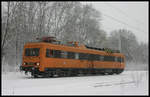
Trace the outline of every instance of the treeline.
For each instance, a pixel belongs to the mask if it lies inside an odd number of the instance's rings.
[[[144,43],[138,43],[136,38],[134,34],[130,31],[125,29],[121,29],[113,31],[109,37],[106,35],[106,31],[101,28],[101,21],[104,20],[100,17],[104,14],[102,14],[92,7],[92,5],[84,5],[79,2],[36,2],[32,1],[34,2],[2,2],[2,16],[1,14],[2,23],[1,21],[2,26],[2,30],[1,49],[2,51],[1,56],[3,65],[8,64],[12,66],[21,64],[23,47],[26,42],[35,41],[37,37],[48,36],[54,36],[58,39],[64,41],[78,41],[89,46],[97,47],[106,48],[118,49],[119,45],[120,43],[121,45],[121,52],[125,54],[127,62],[128,61],[136,61],[148,63],[148,44]]]

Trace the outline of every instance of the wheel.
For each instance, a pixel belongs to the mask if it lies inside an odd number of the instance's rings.
[[[113,71],[108,73],[109,75],[113,75]]]
[[[123,69],[119,69],[119,74],[123,72]]]
[[[34,74],[36,75],[33,75],[34,78],[38,78],[38,75]]]
[[[116,69],[115,72],[117,74],[119,74],[123,72],[123,69]]]
[[[35,73],[35,71],[32,71],[31,74],[32,77],[37,78],[38,78],[38,74]]]

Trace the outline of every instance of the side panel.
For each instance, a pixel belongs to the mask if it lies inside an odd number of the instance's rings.
[[[54,68],[88,68],[88,61],[84,61],[71,59],[66,59],[52,58],[45,58],[45,66],[44,64],[45,67]]]
[[[52,47],[47,47],[46,45],[41,48],[42,49],[41,52],[41,58],[40,63],[41,63],[40,67],[40,71],[44,71],[45,68],[98,68],[96,69],[103,68],[121,68],[123,69],[125,65],[124,63],[116,62],[108,62],[96,61],[90,62],[92,61],[82,60],[73,59],[57,58],[47,58],[46,55],[46,48],[50,48],[49,49]],[[55,49],[53,46],[52,49]]]
[[[123,69],[124,67],[124,63],[116,62],[104,62],[98,61],[94,61],[94,68],[119,68]]]
[[[116,62],[105,62],[95,61],[91,63],[90,61],[82,60],[67,59],[52,58],[45,58],[44,60],[43,69],[41,70],[44,70],[44,68],[98,68],[96,69],[103,68],[118,68],[122,69],[121,68],[123,69],[124,67],[124,63],[120,64],[122,63]]]

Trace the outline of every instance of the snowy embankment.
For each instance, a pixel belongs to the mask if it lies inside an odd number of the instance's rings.
[[[136,62],[138,63],[134,62],[126,62],[125,65],[126,63],[125,68],[125,70],[129,71],[127,70],[131,71],[135,70],[134,71],[136,70],[137,71],[145,70],[148,70],[148,64],[147,63],[143,64],[145,63],[140,63]]]
[[[102,76],[104,75],[92,76],[70,77],[49,78],[41,78],[35,79],[23,74],[24,73],[19,72],[15,72],[2,74],[2,95],[148,95],[148,71],[124,71],[122,74],[118,75],[108,75]]]

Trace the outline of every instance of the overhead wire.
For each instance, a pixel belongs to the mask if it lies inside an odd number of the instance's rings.
[[[145,33],[145,31],[141,29],[139,29],[138,27],[133,26],[121,20],[114,18],[113,16],[111,16],[103,12],[101,12],[103,16],[108,17],[108,18],[113,20],[121,24],[123,24],[126,25],[127,27],[129,27],[137,31],[136,31],[141,33],[141,32],[144,32]],[[106,3],[104,3],[106,5]],[[116,8],[115,8],[116,9]],[[141,32],[140,32],[141,31]]]
[[[117,19],[111,16],[104,13],[101,13],[105,16],[108,17],[117,22],[128,26],[129,27],[138,31],[139,33],[139,31],[146,32],[138,28],[128,24],[127,23]]]
[[[122,9],[118,8],[117,8],[111,4],[109,3],[105,3],[106,6],[107,4],[107,6],[112,8],[116,10],[120,13],[129,18],[133,21],[134,21],[139,24],[144,24],[144,23],[140,21],[140,20],[135,18],[134,16],[134,18],[125,13]]]

